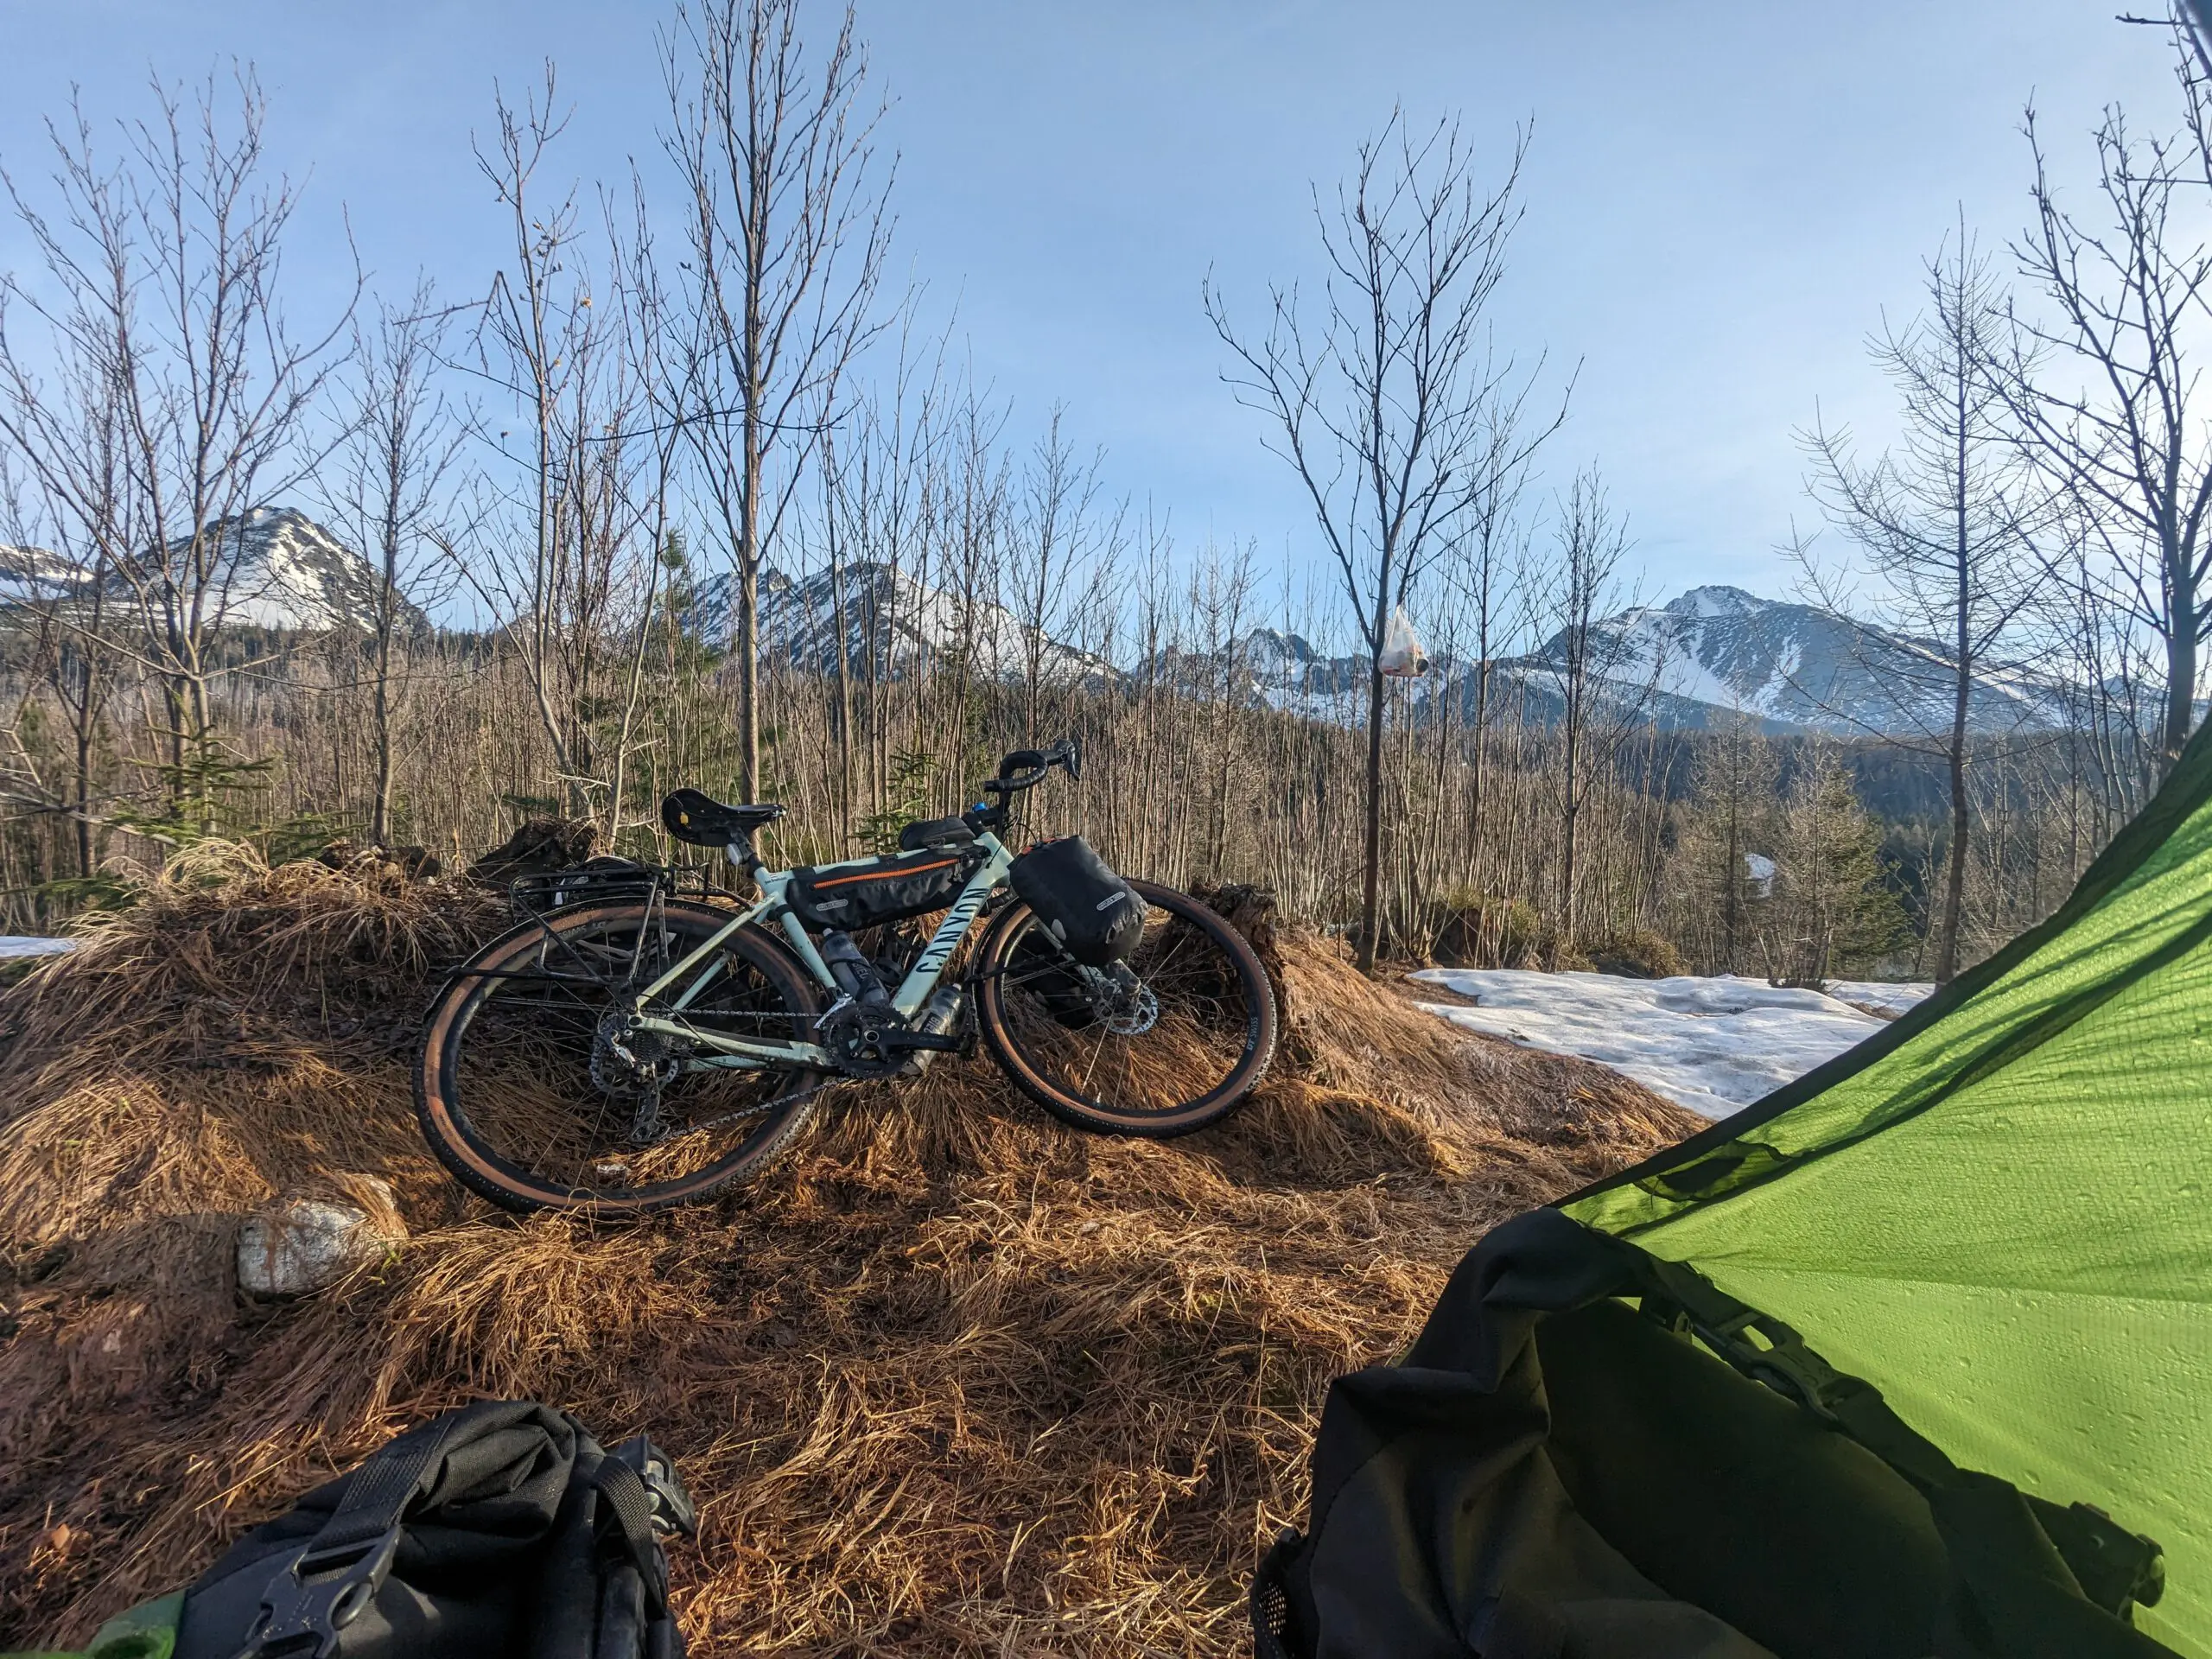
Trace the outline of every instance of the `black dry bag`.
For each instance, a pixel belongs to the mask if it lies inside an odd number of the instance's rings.
[[[694,1529],[692,1505],[667,1459],[640,1435],[608,1453],[574,1417],[539,1404],[489,1402],[449,1412],[397,1437],[348,1473],[308,1493],[290,1511],[247,1533],[186,1594],[175,1649],[176,1659],[681,1659],[683,1643],[669,1609],[667,1567],[658,1536]]]
[[[1133,953],[1141,935],[1147,909],[1141,898],[1077,835],[1038,843],[1014,861],[1008,877],[1014,893],[1029,906],[1043,927],[1076,962],[1103,968]]]

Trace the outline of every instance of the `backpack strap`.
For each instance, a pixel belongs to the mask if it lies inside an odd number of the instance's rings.
[[[652,1503],[641,1477],[630,1465],[612,1455],[598,1459],[588,1476],[617,1525],[626,1560],[639,1570],[645,1588],[649,1610],[655,1618],[667,1615],[667,1561],[653,1530]]]
[[[338,1648],[339,1632],[366,1607],[390,1570],[400,1541],[405,1512],[438,1467],[454,1417],[449,1414],[391,1441],[358,1466],[338,1507],[307,1543],[276,1555],[255,1624],[234,1659],[330,1659]]]

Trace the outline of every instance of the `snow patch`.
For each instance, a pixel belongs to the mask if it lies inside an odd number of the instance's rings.
[[[68,953],[77,948],[77,941],[72,938],[38,937],[0,937],[0,959],[35,957]]]
[[[1426,1003],[1421,1006],[1455,1025],[1530,1047],[1602,1063],[1688,1109],[1712,1119],[1727,1116],[1881,1030],[1886,1021],[1817,991],[1771,987],[1764,981],[1732,976],[1640,981],[1589,973],[1430,969],[1410,976],[1471,999],[1475,1006]],[[1857,989],[1904,992],[1924,988],[1859,986]]]
[[[1909,1012],[1934,992],[1935,985],[1925,982],[1852,982],[1829,981],[1825,987],[1827,996],[1885,1020],[1893,1020]]]

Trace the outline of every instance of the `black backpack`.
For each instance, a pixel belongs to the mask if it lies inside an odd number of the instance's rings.
[[[1404,1362],[1341,1376],[1332,1386],[1313,1452],[1311,1517],[1306,1535],[1286,1532],[1262,1562],[1252,1593],[1258,1659],[2173,1659],[2168,1649],[2131,1627],[2130,1607],[2159,1597],[2159,1549],[2085,1504],[2063,1507],[1955,1465],[1889,1409],[1872,1387],[1827,1366],[1792,1329],[1736,1303],[1694,1272],[1542,1209],[1503,1224],[1464,1258]]]
[[[692,1505],[668,1459],[641,1435],[607,1452],[573,1415],[531,1402],[483,1402],[450,1412],[397,1436],[351,1471],[305,1495],[291,1510],[245,1535],[185,1595],[174,1659],[682,1659],[683,1641],[670,1611],[663,1535],[696,1530]]]

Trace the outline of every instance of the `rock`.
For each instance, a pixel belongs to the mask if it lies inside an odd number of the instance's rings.
[[[380,1258],[404,1237],[385,1188],[382,1215],[375,1217],[355,1203],[326,1198],[296,1198],[275,1211],[247,1220],[238,1239],[237,1268],[239,1287],[250,1295],[282,1298],[304,1294],[327,1286],[361,1262]],[[366,1184],[373,1178],[354,1178]]]

